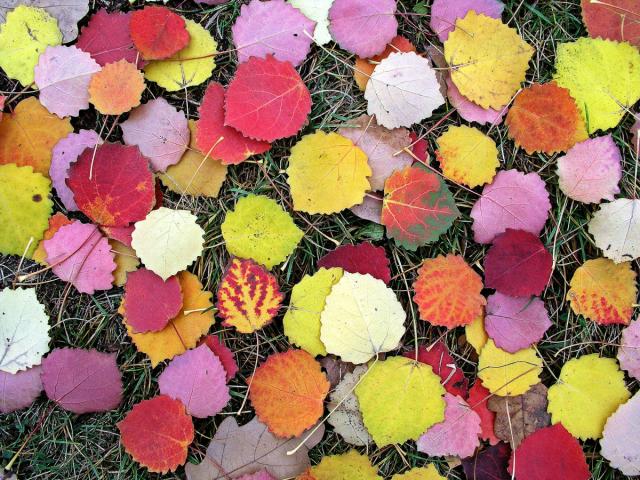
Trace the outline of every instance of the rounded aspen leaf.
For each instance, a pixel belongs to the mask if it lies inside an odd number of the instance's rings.
[[[640,396],[636,393],[630,400],[619,407],[607,420],[603,433],[603,437],[600,441],[602,456],[607,459],[612,467],[616,468],[626,475],[631,476],[640,475],[640,450],[638,446],[638,429],[640,425]]]
[[[42,265],[47,266],[46,259],[47,254],[44,245],[44,240],[48,240],[52,238],[57,231],[63,226],[72,223],[70,219],[62,213],[58,212],[49,217],[48,229],[44,232],[42,240],[39,242],[37,247],[33,253],[32,259]],[[1,173],[2,168],[0,168]]]
[[[395,443],[403,443],[409,440],[416,440],[431,426],[444,420],[445,402],[443,397],[445,390],[440,384],[440,378],[432,371],[431,367],[403,357],[391,357],[384,360],[373,363],[355,390],[366,427],[378,448]]]
[[[540,382],[539,376],[542,371],[542,361],[537,355],[535,349],[531,348],[524,349],[512,354],[497,347],[493,340],[489,339],[479,354],[478,375],[485,387],[493,394],[501,396],[512,396],[524,394],[534,385]]]
[[[430,464],[423,467],[415,467],[402,474],[395,474],[390,480],[446,480],[446,477],[443,477],[438,471],[434,464]]]
[[[321,315],[321,329],[320,338],[329,353],[340,356],[343,361],[359,364],[367,362],[377,354],[395,349],[399,344],[405,331],[404,322],[406,315],[394,292],[381,281],[367,274],[363,275],[355,273],[344,272],[341,279],[332,287],[331,292],[326,298],[326,303]]]
[[[469,324],[465,326],[465,334],[467,342],[473,347],[478,355],[488,340],[488,336],[485,327],[485,317],[484,312]]]
[[[183,295],[183,305],[181,313],[169,321],[166,327],[157,332],[135,333],[127,321],[122,303],[118,311],[123,317],[123,321],[132,340],[138,350],[148,355],[153,367],[162,361],[183,353],[187,350],[196,346],[199,339],[207,333],[214,320],[211,299],[211,293],[204,291],[202,285],[196,276],[188,272],[181,272],[177,275]]]
[[[367,84],[377,65],[384,59],[388,57],[391,53],[398,52],[415,52],[416,50],[415,46],[406,38],[398,35],[392,39],[386,47],[383,52],[370,58],[366,58],[356,57],[354,68],[354,79],[358,87],[361,91],[365,91]]]
[[[31,405],[41,393],[43,388],[41,378],[41,366],[37,366],[12,374],[0,370],[0,413],[4,414],[11,413]]]
[[[269,269],[285,260],[292,253],[303,236],[303,232],[296,226],[291,217],[277,202],[265,196],[250,194],[240,199],[236,205],[235,210],[228,212],[221,227],[223,237],[226,243],[227,250],[233,255],[242,258],[250,258],[263,265]]]
[[[131,455],[135,461],[155,473],[167,473],[175,470],[186,462],[188,447],[194,439],[194,427],[191,417],[186,413],[184,405],[179,400],[175,400],[165,395],[159,395],[148,400],[144,400],[133,406],[122,421],[117,424],[125,451]]]
[[[19,166],[32,166],[35,171],[48,177],[52,156],[52,150],[57,143],[74,130],[68,118],[61,119],[47,111],[36,97],[30,97],[20,101],[11,115],[5,115],[0,124],[0,165],[14,163]]]
[[[600,258],[588,260],[575,271],[570,283],[570,289],[567,295],[571,308],[576,315],[581,315],[601,325],[618,324],[626,324],[630,322],[637,297],[636,280],[636,275],[629,262],[617,264],[608,259]]]
[[[126,244],[114,239],[110,239],[108,240],[111,250],[115,256],[114,260],[116,264],[116,268],[113,272],[113,285],[120,287],[125,285],[128,273],[136,271],[140,264],[140,262],[134,250]]]
[[[217,356],[225,370],[226,374],[226,380],[228,381],[234,378],[239,369],[233,353],[225,344],[224,342],[214,335],[208,335],[200,341],[198,345],[205,345]]]
[[[142,92],[145,88],[144,77],[135,65],[124,60],[119,61],[105,65],[102,70],[93,75],[89,84],[89,100],[100,113],[107,115],[119,115],[127,112],[140,104]]]
[[[12,163],[0,166],[0,203],[2,207],[0,211],[0,253],[14,255],[25,255],[28,259],[33,255],[48,226],[48,222],[53,208],[53,203],[50,198],[51,184],[49,180],[29,166],[20,167]]]
[[[304,137],[292,147],[287,170],[288,179],[295,210],[313,214],[320,213],[328,214],[339,212],[362,202],[366,191],[370,189],[368,178],[372,173],[367,161],[367,155],[349,139],[336,133],[317,132]]]
[[[481,439],[487,441],[492,445],[496,445],[500,441],[497,437],[494,427],[496,418],[496,413],[489,409],[487,401],[493,398],[491,393],[488,389],[484,387],[481,380],[476,379],[475,383],[469,390],[467,401],[471,409],[479,416],[480,420],[481,433],[479,435]]]
[[[146,159],[136,147],[113,143],[106,143],[96,147],[85,149],[76,162],[70,166],[67,185],[73,193],[78,209],[98,225],[122,227],[145,218],[155,203],[154,180]]]
[[[334,0],[287,0],[289,4],[290,4],[299,10],[308,18],[316,23],[316,25],[313,36],[316,43],[323,45],[333,40],[328,29],[329,25],[329,20],[328,18],[329,10]]]
[[[617,354],[617,358],[622,369],[628,372],[629,375],[634,378],[640,380],[640,321],[637,319],[627,327],[623,329]]]
[[[491,182],[499,165],[498,152],[495,142],[489,137],[476,128],[465,126],[453,126],[437,139],[438,147],[436,155],[444,176],[451,180],[468,186],[472,188]]]
[[[601,204],[599,209],[593,216],[588,225],[588,231],[594,237],[595,245],[603,250],[603,255],[617,263],[636,260],[640,255],[640,199],[619,198],[609,203]]]
[[[217,294],[217,315],[223,319],[223,326],[234,327],[241,333],[253,333],[270,323],[277,314],[284,296],[280,290],[275,277],[262,266],[249,259],[233,258],[220,281]]]
[[[587,28],[590,37],[597,38],[601,38],[623,42],[628,42],[640,48],[640,4],[635,0],[581,0],[582,12],[582,18]]]
[[[444,44],[444,52],[446,60],[451,69],[451,79],[462,95],[484,108],[499,109],[510,102],[524,80],[534,49],[521,38],[514,29],[495,19],[471,10],[464,18],[456,21],[456,28],[449,35],[448,39]]]
[[[267,55],[265,59],[253,57],[238,66],[236,73],[228,87],[225,100],[225,125],[232,127],[244,135],[253,139],[269,142],[297,134],[305,124],[311,109],[311,96],[301,77],[290,63],[277,60],[273,55]]]
[[[606,421],[616,410],[619,406],[627,401],[631,395],[625,384],[623,372],[619,368],[615,359],[599,357],[597,353],[570,359],[563,365],[558,382],[549,388],[548,395],[548,411],[551,415],[553,425],[560,423],[575,437],[584,440],[601,438]]]
[[[484,108],[472,102],[461,94],[459,90],[451,80],[449,75],[446,79],[447,92],[447,96],[451,106],[455,108],[460,116],[465,120],[469,122],[475,122],[481,125],[488,124],[492,126],[502,123],[503,118],[507,111],[507,106],[498,109]]]
[[[391,273],[389,265],[389,261],[384,247],[376,247],[370,242],[363,242],[353,245],[342,245],[320,258],[317,263],[318,267],[330,268],[337,267],[352,273],[369,274],[375,278],[379,279],[388,284],[391,280]]]
[[[190,40],[190,36],[185,27],[185,19],[163,6],[146,6],[142,9],[134,11],[131,16],[130,29],[132,41],[145,60],[157,60],[169,57],[186,47]]]
[[[258,367],[250,382],[249,397],[259,419],[266,424],[274,435],[281,438],[297,437],[304,431],[315,424],[324,411],[324,400],[329,391],[330,385],[318,362],[307,352],[300,350],[290,350],[270,355],[264,363]]]
[[[372,439],[364,425],[357,398],[353,390],[367,370],[367,365],[361,365],[355,368],[353,372],[347,372],[339,384],[335,387],[330,396],[330,401],[326,407],[332,412],[327,418],[328,423],[333,427],[334,431],[340,435],[348,444],[359,446],[365,446],[371,443]]]
[[[314,356],[321,355],[327,355],[326,349],[320,338],[321,326],[321,315],[325,307],[326,298],[330,293],[333,286],[342,278],[343,272],[342,268],[321,268],[312,275],[305,275],[300,282],[295,285],[292,290],[290,303],[283,320],[284,333],[292,344],[296,345]]]
[[[303,479],[316,480],[382,480],[377,474],[377,470],[366,455],[361,454],[355,450],[351,450],[346,453],[338,455],[329,455],[324,457],[319,464],[311,468],[307,477],[302,477]]]
[[[404,352],[403,356],[431,366],[433,370],[441,379],[441,383],[448,392],[455,396],[466,398],[468,393],[468,380],[465,376],[463,370],[457,366],[456,362],[445,343],[440,340],[426,347],[420,344],[416,355],[416,350]]]
[[[465,17],[470,10],[499,20],[504,9],[504,5],[501,1],[495,0],[458,0],[454,2],[447,0],[435,0],[431,6],[430,27],[436,33],[441,42],[445,42],[449,38],[449,33],[455,29],[456,24],[456,20]]]
[[[482,314],[486,299],[480,294],[483,287],[482,278],[464,261],[463,257],[456,255],[441,256],[424,260],[418,272],[418,276],[413,285],[414,293],[414,302],[418,305],[421,319],[434,325],[452,328],[469,324]]]
[[[186,27],[189,37],[189,42],[185,47],[167,59],[152,61],[144,67],[144,74],[146,79],[155,83],[170,92],[181,90],[202,84],[210,78],[216,65],[214,59],[217,52],[217,43],[207,29],[192,20],[186,20]]]
[[[62,44],[62,34],[59,30],[57,20],[43,9],[24,5],[20,5],[6,14],[6,18],[0,26],[0,66],[8,77],[16,80],[26,87],[30,87],[34,80],[34,70],[42,53],[48,47]]]

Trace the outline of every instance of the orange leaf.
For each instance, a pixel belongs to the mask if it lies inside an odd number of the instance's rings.
[[[43,237],[33,254],[32,259],[42,265],[48,265],[46,261],[47,254],[44,248],[44,240],[50,240],[61,227],[72,223],[72,221],[62,213],[58,212],[49,218],[49,227],[44,233]]]
[[[223,326],[234,326],[241,333],[252,333],[270,323],[278,312],[281,303],[284,297],[279,289],[276,278],[263,267],[251,260],[234,258],[223,276],[219,285],[217,307],[219,316],[224,319]]]
[[[144,78],[141,72],[132,64],[123,59],[117,62],[106,64],[99,73],[94,74],[90,81],[89,88],[90,101],[100,113],[107,115],[119,115],[129,111],[140,104],[141,96],[145,88]]]
[[[508,127],[510,137],[529,154],[536,152],[543,152],[549,154],[566,151],[575,144],[588,138],[585,125],[576,102],[570,95],[568,90],[559,86],[554,82],[543,84],[535,84],[523,90],[516,98],[506,117],[505,123]]]
[[[315,423],[322,415],[324,408],[323,402],[329,390],[330,385],[318,362],[304,350],[292,350],[273,354],[257,369],[250,382],[249,396],[259,419],[268,426],[269,430],[275,435],[282,438],[296,437]]]
[[[175,470],[186,461],[189,446],[194,438],[194,429],[191,417],[186,414],[185,406],[179,401],[164,395],[160,395],[136,404],[123,420],[117,424],[121,435],[121,441],[126,452],[130,454],[135,460],[151,472],[164,473]]]
[[[419,270],[417,278],[413,286],[415,292],[414,301],[419,306],[420,318],[434,325],[443,326],[450,328],[470,324],[482,314],[486,299],[480,294],[483,287],[482,279],[464,260],[461,256],[451,255],[441,256],[431,259],[426,259]]]
[[[74,130],[68,118],[61,119],[54,115],[49,113],[47,109],[43,107],[36,97],[30,97],[18,103],[12,115],[5,115],[0,123],[0,165],[14,163],[20,166],[32,166],[34,170],[48,178],[53,148],[59,140],[66,136]]]
[[[416,50],[415,46],[407,39],[401,36],[396,36],[387,46],[383,52],[369,59],[356,57],[354,73],[354,78],[359,90],[364,91],[369,80],[377,64],[384,59],[388,57],[391,53],[398,52],[415,52]]]

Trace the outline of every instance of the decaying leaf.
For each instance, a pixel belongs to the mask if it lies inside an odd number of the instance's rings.
[[[337,434],[338,433],[348,444],[359,446],[365,446],[369,444],[373,441],[364,424],[360,410],[358,400],[353,389],[367,370],[366,365],[361,365],[355,368],[353,372],[345,374],[343,378],[330,395],[330,401],[327,406],[331,414],[327,420]]]

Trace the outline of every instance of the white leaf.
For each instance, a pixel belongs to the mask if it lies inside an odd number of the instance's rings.
[[[602,249],[604,256],[617,263],[634,260],[640,256],[640,199],[626,199],[622,198],[601,205],[599,210],[595,213],[588,226],[589,233],[594,237],[596,246]]]

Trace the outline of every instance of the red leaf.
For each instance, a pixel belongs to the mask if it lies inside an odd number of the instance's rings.
[[[501,293],[515,297],[522,297],[540,294],[546,286],[552,271],[552,257],[541,242],[534,234],[520,230],[507,229],[505,233],[501,234],[494,239],[493,246],[489,249],[484,262],[486,287],[495,289]]]
[[[161,6],[149,6],[140,10],[134,11],[131,17],[130,32],[134,44],[145,60],[157,60],[169,57],[186,47],[190,40],[189,34],[186,29],[185,20],[165,7]]]
[[[457,367],[454,359],[451,355],[446,345],[442,341],[438,341],[429,348],[419,345],[417,361],[431,366],[436,374],[440,376],[442,385],[450,394],[459,396],[466,400],[468,393],[468,380],[461,369]],[[416,359],[415,350],[403,354],[406,358]]]
[[[391,274],[389,266],[389,260],[383,247],[376,247],[370,242],[364,242],[356,245],[343,245],[328,253],[318,260],[318,268],[329,268],[338,267],[352,273],[369,274],[375,278],[379,279],[388,284],[391,279]]]
[[[476,453],[473,457],[462,459],[462,463],[467,480],[511,480],[512,478],[507,469],[509,460],[511,455],[511,451],[508,445],[504,443],[498,443],[497,445],[489,447]]]
[[[519,480],[543,480],[552,479],[575,480],[587,480],[591,477],[584,453],[578,441],[560,423],[553,426],[540,429],[524,439],[515,452],[515,477]],[[509,464],[509,472],[514,473],[514,458],[511,458]]]
[[[426,164],[429,163],[428,148],[428,142],[423,138],[419,138],[415,132],[410,132],[410,139],[412,143],[412,153],[422,162]]]
[[[228,87],[225,99],[225,125],[233,127],[248,137],[269,142],[294,135],[304,126],[311,109],[311,96],[300,76],[290,63],[276,60],[271,54],[264,59],[253,57],[238,67],[235,76]]]
[[[500,440],[495,436],[494,425],[496,414],[488,408],[487,402],[491,395],[490,391],[483,386],[480,379],[476,379],[476,381],[469,391],[469,395],[467,400],[469,405],[479,416],[481,420],[481,430],[482,428],[481,438],[490,442],[491,446],[497,444]]]
[[[233,352],[215,335],[208,335],[199,342],[198,346],[204,344],[218,357],[224,368],[226,373],[226,380],[229,381],[235,376],[239,369],[236,362]]]
[[[211,158],[220,160],[223,165],[238,164],[255,154],[260,154],[268,151],[271,147],[270,143],[254,140],[246,137],[233,128],[225,126],[224,104],[225,94],[224,86],[216,82],[210,82],[205,92],[199,111],[200,118],[196,125],[196,144],[200,151]]]
[[[94,159],[94,149],[86,149],[70,168],[67,184],[73,193],[78,208],[94,222],[101,225],[123,227],[145,218],[155,204],[155,190],[153,177],[146,158],[142,156],[137,147],[105,143],[96,147]]]
[[[604,1],[586,0],[581,0],[583,20],[590,36],[594,38],[600,38],[619,41],[621,42],[626,41],[636,46],[640,46],[640,3],[636,0],[608,0]]]
[[[186,414],[185,407],[181,402],[164,395],[160,395],[136,404],[123,420],[117,424],[121,435],[121,441],[126,451],[132,456],[135,461],[148,468],[150,472],[163,473],[176,470],[178,466],[184,464],[187,458],[188,447],[194,438],[194,429],[191,417]]]
[[[144,268],[140,268],[136,271],[127,274],[123,304],[124,310],[128,325],[137,333],[162,330],[168,322],[180,313],[183,303],[182,293],[179,281],[176,276],[171,276],[165,281],[153,272]]]
[[[110,239],[118,241],[131,248],[132,234],[134,227],[133,225],[128,225],[128,226],[120,227],[100,226],[100,230]]]

